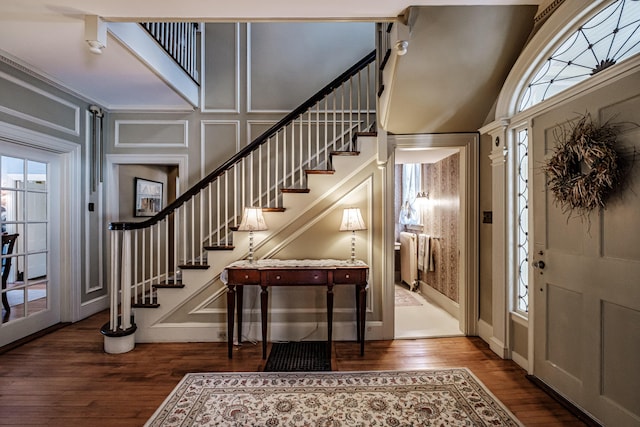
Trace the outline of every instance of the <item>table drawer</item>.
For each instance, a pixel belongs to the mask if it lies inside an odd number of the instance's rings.
[[[278,285],[317,284],[326,284],[327,280],[327,270],[311,270],[274,270],[266,272],[267,282],[268,285]]]
[[[334,272],[334,283],[339,284],[358,284],[366,282],[366,270],[362,269],[336,269]]]
[[[230,284],[260,284],[260,272],[257,270],[230,269],[229,269],[228,272],[228,280]]]

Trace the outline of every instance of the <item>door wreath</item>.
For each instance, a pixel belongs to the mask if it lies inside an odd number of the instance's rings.
[[[618,154],[614,148],[617,134],[616,128],[610,122],[600,125],[593,122],[588,113],[573,124],[570,129],[564,129],[556,136],[557,144],[552,157],[547,160],[543,168],[548,180],[548,187],[554,195],[556,203],[560,205],[563,211],[571,213],[576,212],[584,216],[594,209],[604,207],[608,197],[621,181],[622,175]]]

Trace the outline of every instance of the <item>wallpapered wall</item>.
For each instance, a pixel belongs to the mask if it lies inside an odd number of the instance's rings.
[[[460,180],[460,154],[456,153],[434,164],[424,164],[422,171],[423,186],[429,193],[429,201],[422,209],[422,222],[424,226],[424,233],[438,239],[434,240],[433,253],[435,264],[435,271],[431,271],[421,277],[422,281],[454,301],[458,303],[459,261],[459,220],[460,198],[459,186]]]

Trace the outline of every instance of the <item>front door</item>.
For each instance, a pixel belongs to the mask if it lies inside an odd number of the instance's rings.
[[[59,216],[60,206],[58,192],[60,187],[58,155],[17,145],[4,144],[0,150],[0,163],[3,241],[7,242],[12,238],[16,239],[10,251],[8,245],[3,245],[2,322],[0,329],[0,346],[4,345],[60,322],[59,267]]]
[[[554,153],[557,138],[580,116],[577,112],[589,112],[595,123],[614,122],[623,123],[616,145],[627,161],[632,161],[634,151],[640,150],[640,130],[631,123],[640,123],[640,72],[612,84],[604,90],[594,92],[534,119],[531,144],[534,164],[532,197],[534,201],[534,246],[529,260],[537,266],[533,268],[534,374],[563,395],[606,425],[619,426],[640,425],[640,369],[638,362],[640,347],[640,167],[636,160],[625,187],[607,202],[606,208],[584,217],[575,214],[571,217],[556,204],[552,193],[548,190],[541,167]]]

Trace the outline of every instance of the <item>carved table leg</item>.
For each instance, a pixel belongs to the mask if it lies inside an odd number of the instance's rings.
[[[332,346],[332,337],[333,315],[333,305],[334,301],[333,284],[327,284],[327,319],[328,341],[328,350],[327,348],[328,359],[331,360]]]
[[[238,329],[237,331],[238,345],[242,345],[242,329],[243,307],[243,286],[237,286],[236,292],[237,310],[237,317]]]
[[[261,318],[262,340],[262,359],[266,359],[267,347],[267,317],[268,297],[268,293],[267,286],[261,286]]]
[[[227,322],[228,328],[227,332],[228,348],[228,358],[231,359],[232,358],[233,344],[234,317],[235,305],[235,285],[228,285],[227,298]]]
[[[360,352],[361,356],[364,355],[365,332],[366,310],[366,296],[367,290],[366,285],[359,285],[359,310],[358,314],[359,318],[359,325],[360,347]]]
[[[356,285],[354,286],[355,292],[356,314],[356,324],[357,338],[357,342],[361,342],[360,327],[360,285]]]

